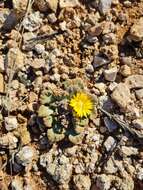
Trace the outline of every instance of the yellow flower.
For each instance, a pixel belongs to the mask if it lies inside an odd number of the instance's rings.
[[[90,96],[85,93],[81,92],[79,92],[75,95],[74,95],[70,101],[70,104],[69,104],[73,109],[76,113],[78,117],[83,117],[83,116],[87,117],[85,116],[90,115],[93,109],[93,102]]]

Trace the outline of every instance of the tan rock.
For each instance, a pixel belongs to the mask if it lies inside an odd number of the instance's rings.
[[[131,102],[132,104],[130,91],[127,85],[123,83],[119,83],[111,95],[112,99],[117,103],[119,107],[125,110],[125,108],[126,110],[129,104],[130,106]]]
[[[132,89],[136,88],[134,89],[139,88],[143,88],[143,75],[133,75],[129,76],[127,79],[126,77],[125,84],[129,87],[127,88]]]
[[[138,21],[134,23],[132,27],[131,26],[130,35],[131,35],[130,38],[135,41],[139,41],[143,40],[143,17],[141,17]]]
[[[79,5],[79,1],[77,0],[60,0],[59,4],[60,6],[60,8],[71,7],[75,7]]]

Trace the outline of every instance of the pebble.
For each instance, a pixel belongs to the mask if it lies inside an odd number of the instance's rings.
[[[121,65],[120,72],[124,77],[127,77],[131,75],[131,68],[127,65],[123,65],[122,67]]]
[[[18,125],[18,123],[16,117],[10,116],[9,117],[5,117],[4,119],[5,127],[7,131],[11,131],[15,129],[17,129]]]
[[[3,148],[7,148],[11,150],[11,149],[15,149],[17,146],[18,140],[12,133],[8,132],[8,133],[4,135],[1,137],[0,138],[0,147]]]
[[[138,154],[138,149],[133,147],[122,146],[121,149],[121,150],[120,154],[123,155],[127,156],[136,155]]]
[[[126,78],[125,83],[130,89],[134,89],[143,88],[143,75],[141,75],[135,74],[137,75],[132,75]]]
[[[28,16],[24,18],[23,22],[23,26],[25,29],[26,30],[30,32],[32,32],[38,29],[39,28],[42,21],[41,16],[40,18],[40,14],[37,10],[37,12],[32,13],[28,15]]]
[[[49,13],[47,17],[49,22],[51,23],[55,23],[57,21],[57,17],[56,17],[55,13],[51,13],[50,15]]]
[[[90,190],[91,185],[91,181],[89,176],[78,174],[80,175],[74,175],[73,179],[75,187],[76,187],[76,190]]]
[[[106,174],[112,174],[116,173],[118,169],[114,163],[112,159],[109,159],[106,164],[104,168]]]
[[[111,136],[109,136],[104,143],[104,146],[107,152],[108,152],[115,147],[116,143],[116,140]]]
[[[135,128],[142,130],[143,130],[143,118],[141,119],[137,119],[132,122]]]
[[[90,64],[88,64],[85,69],[87,73],[92,74],[94,73],[94,67]]]
[[[128,106],[132,102],[130,97],[131,97],[130,91],[127,85],[123,83],[119,83],[111,95],[112,99],[117,103],[120,108],[126,110]]]
[[[3,74],[0,73],[0,93],[4,93],[4,79]]]
[[[45,61],[46,60],[42,59],[35,58],[30,64],[30,65],[33,69],[37,70],[45,66]]]
[[[56,13],[58,6],[58,0],[51,0],[53,1],[49,0],[46,0],[46,2],[48,6],[48,8],[49,8],[54,12]]]
[[[79,1],[77,0],[60,0],[59,3],[60,8],[63,9],[61,8],[71,7],[75,7],[80,5]]]
[[[114,82],[110,83],[110,85],[108,87],[110,91],[112,91],[116,88],[118,84],[115,82]]]
[[[102,175],[98,175],[96,179],[96,185],[97,189],[102,190],[110,190],[111,182],[111,180],[109,176],[104,174],[100,174]]]
[[[130,30],[130,38],[134,41],[138,41],[136,42],[143,40],[143,17],[142,17],[134,23]]]
[[[95,69],[104,65],[108,64],[110,61],[106,58],[103,57],[99,55],[95,55],[93,61],[93,65],[94,69]]]
[[[104,121],[105,125],[108,129],[109,132],[112,132],[118,128],[116,127],[118,127],[116,123],[108,118],[109,117],[104,117]]]
[[[111,82],[115,81],[117,74],[118,70],[117,67],[112,68],[107,70],[104,70],[104,76],[106,80]]]
[[[2,72],[3,73],[5,69],[4,68],[4,60],[3,56],[0,55],[0,72]]]
[[[138,89],[140,90],[135,90],[136,97],[140,100],[141,99],[143,99],[143,89]]]
[[[41,54],[44,53],[45,49],[44,45],[40,44],[36,44],[34,48],[34,50],[35,50],[37,54]]]
[[[56,153],[55,149],[51,149],[49,152],[40,156],[40,165],[45,168],[48,174],[50,174],[55,181],[60,184],[67,184],[70,180],[72,173],[72,164],[71,166],[69,158],[64,155],[57,155],[57,151]]]
[[[28,146],[23,146],[25,147],[22,147],[20,151],[16,154],[16,160],[17,164],[22,164],[20,165],[26,166],[32,162],[34,155],[34,149],[32,147]]]
[[[138,177],[136,178],[142,181],[143,179],[143,168],[139,168],[136,175]]]
[[[100,0],[99,3],[99,7],[98,5],[99,10],[102,14],[106,14],[110,9],[111,8],[112,0]]]

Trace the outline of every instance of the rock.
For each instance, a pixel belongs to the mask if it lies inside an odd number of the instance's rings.
[[[46,117],[53,114],[53,110],[52,110],[47,106],[41,105],[38,111],[38,116],[41,117]]]
[[[91,185],[91,181],[89,176],[87,176],[79,174],[80,175],[74,175],[73,179],[75,186],[77,190],[90,190]]]
[[[104,168],[105,173],[108,174],[112,174],[116,173],[118,169],[116,165],[114,163],[112,159],[109,159],[107,162],[107,163]]]
[[[112,0],[100,0],[99,3],[98,7],[100,12],[103,14],[105,14],[110,10],[111,6]]]
[[[91,74],[94,73],[94,69],[92,65],[90,64],[88,65],[87,65],[85,69],[87,73]]]
[[[30,143],[31,141],[31,139],[29,131],[27,130],[27,126],[25,124],[21,124],[19,128],[18,127],[19,136],[20,134],[21,143],[22,145],[26,145]]]
[[[4,66],[4,60],[3,56],[0,55],[0,72],[2,72],[3,73],[5,69]]]
[[[135,128],[142,130],[143,130],[143,118],[139,119],[137,119],[132,122]]]
[[[80,4],[78,0],[60,0],[59,3],[60,8],[73,7],[79,6]]]
[[[3,74],[0,73],[0,93],[4,93],[4,79]]]
[[[53,13],[50,14],[49,13],[47,17],[49,22],[51,23],[55,23],[57,20],[57,18],[55,14]]]
[[[12,0],[13,6],[14,9],[18,11],[22,11],[21,10],[25,11],[27,7],[28,0],[22,1],[24,0]]]
[[[21,179],[17,176],[16,178],[12,180],[11,184],[11,188],[15,190],[23,190],[23,184]]]
[[[12,116],[8,116],[10,117],[5,117],[5,119],[4,117],[5,127],[7,131],[11,131],[17,128],[18,127],[18,123],[16,117]]]
[[[93,26],[92,27],[88,29],[88,34],[93,37],[93,36],[97,36],[101,35],[101,34],[103,30],[103,28],[101,24],[95,24],[97,25]]]
[[[104,65],[108,64],[110,61],[106,58],[103,57],[99,55],[95,55],[93,61],[93,65],[94,69],[95,69]]]
[[[106,127],[108,128],[109,132],[112,132],[118,128],[116,127],[118,127],[116,123],[108,118],[109,117],[104,117],[104,122]]]
[[[37,54],[41,54],[44,53],[45,49],[44,45],[40,44],[36,44],[34,48],[34,50],[35,50]]]
[[[33,148],[34,147],[27,146],[23,146],[25,147],[22,147],[20,151],[16,154],[15,159],[16,159],[16,163],[22,165],[22,166],[26,166],[31,163],[32,163],[33,157],[34,159],[35,152]]]
[[[15,149],[17,146],[18,140],[13,134],[9,132],[9,133],[6,134],[1,137],[0,138],[0,147],[3,148],[7,148],[11,150],[11,149]]]
[[[120,72],[124,77],[127,77],[131,75],[131,68],[127,65],[123,65],[122,67],[121,65]]]
[[[132,75],[127,78],[126,77],[125,84],[131,89],[143,88],[143,75],[141,75],[135,74],[137,75]]]
[[[112,99],[117,103],[120,108],[126,110],[129,104],[130,105],[132,102],[130,97],[131,97],[130,91],[127,85],[123,83],[119,83],[111,95]]]
[[[130,38],[134,41],[139,41],[143,40],[143,17],[140,17],[140,19],[136,21],[133,25],[130,30]]]
[[[115,81],[117,73],[118,72],[117,67],[113,67],[115,68],[112,68],[108,70],[104,70],[104,76],[107,81],[111,81],[111,82]]]
[[[48,8],[49,8],[54,12],[58,11],[57,10],[58,4],[58,0],[51,0],[53,1],[49,0],[46,0],[46,2],[48,6]]]
[[[96,187],[100,190],[110,190],[111,182],[110,176],[109,178],[108,175],[102,174],[100,175],[98,175],[96,179]]]
[[[104,143],[104,146],[107,152],[108,152],[115,147],[116,143],[117,143],[115,139],[111,136],[109,136]]]
[[[14,69],[12,68],[13,66],[14,65],[19,69],[21,69],[24,65],[24,54],[18,49],[20,48],[11,48],[8,53],[7,56],[8,64],[9,68]]]
[[[121,149],[121,154],[126,156],[137,155],[138,153],[138,149],[133,147],[122,146]]]
[[[45,66],[45,60],[43,59],[39,59],[35,58],[30,64],[30,65],[33,69],[37,70]]]
[[[28,16],[24,18],[23,23],[23,25],[24,29],[30,32],[32,32],[38,29],[39,28],[42,21],[41,16],[40,18],[40,13],[39,12],[35,12],[28,15]]]
[[[140,89],[135,91],[136,96],[139,100],[142,99],[143,99],[143,89]]]
[[[49,152],[40,156],[40,165],[46,169],[47,173],[51,175],[54,181],[55,180],[57,183],[62,184],[67,184],[70,180],[72,173],[72,166],[68,157],[59,154],[58,156],[57,152],[53,149],[52,148]]]
[[[139,168],[136,175],[138,177],[136,178],[142,181],[143,179],[143,168]]]

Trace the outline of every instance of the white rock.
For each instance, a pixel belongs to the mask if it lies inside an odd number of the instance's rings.
[[[4,72],[4,61],[3,56],[0,55],[0,72]]]
[[[122,146],[121,149],[122,154],[126,156],[137,155],[138,153],[138,149],[133,147]]]
[[[71,7],[75,7],[80,5],[79,1],[77,0],[60,0],[59,2],[60,8]]]
[[[143,75],[141,75],[135,74],[137,75],[132,75],[127,78],[126,77],[125,83],[130,89],[143,88]]]
[[[143,40],[143,17],[142,17],[138,20],[136,20],[136,21],[131,28],[130,33],[131,35],[131,39],[135,41],[139,41]]]
[[[34,155],[34,149],[32,147],[28,146],[26,146],[22,147],[22,148],[16,155],[16,160],[18,164],[22,164],[23,166],[27,166],[28,164],[32,162]]]
[[[35,48],[35,50],[38,54],[42,54],[45,50],[45,49],[44,45],[40,44],[36,44],[34,50]]]
[[[143,178],[143,168],[139,168],[141,169],[138,169],[137,174],[137,179],[141,180],[142,182]]]
[[[110,176],[109,178],[107,175],[103,174],[100,175],[98,175],[96,179],[96,185],[99,189],[100,190],[110,190],[111,182]]]
[[[104,147],[105,147],[107,152],[111,150],[111,149],[115,147],[117,142],[116,141],[112,136],[109,136],[104,143]]]
[[[15,190],[23,190],[23,184],[21,179],[17,177],[18,178],[13,179],[11,183],[11,188]]]
[[[113,67],[115,68],[112,68],[108,70],[104,70],[104,76],[107,81],[111,81],[111,82],[115,81],[117,73],[118,72],[117,67]]]
[[[106,14],[109,10],[111,7],[112,0],[100,0],[99,3],[99,9],[102,14]]]
[[[137,98],[139,99],[143,99],[143,89],[138,89],[140,90],[136,90],[135,93]]]
[[[76,189],[77,190],[90,190],[91,185],[91,181],[89,176],[78,174],[80,175],[74,175],[73,179]]]
[[[7,131],[11,131],[17,128],[18,127],[18,123],[16,117],[10,116],[9,117],[5,117],[4,119],[5,125],[5,127]]]
[[[8,134],[2,136],[1,138],[0,136],[0,147],[5,148],[11,149],[15,149],[17,146],[18,140],[13,134],[9,132],[10,133],[6,133]]]

